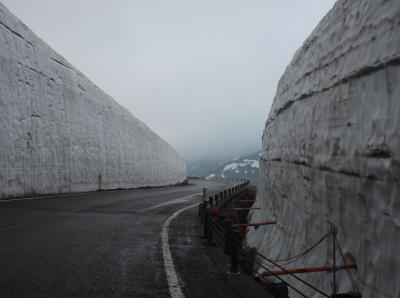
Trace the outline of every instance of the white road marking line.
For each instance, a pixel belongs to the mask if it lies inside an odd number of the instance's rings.
[[[189,206],[183,208],[177,211],[169,217],[163,226],[161,233],[162,248],[164,263],[165,271],[167,279],[171,298],[184,298],[185,296],[179,284],[172,257],[169,244],[169,238],[168,234],[169,230],[169,226],[172,220],[176,217],[182,212],[188,209],[196,206],[200,203],[196,203]]]
[[[25,197],[9,199],[0,199],[0,203],[5,203],[9,202],[16,201],[33,200],[38,199],[48,198],[48,199],[61,197],[76,196],[95,194],[97,192],[95,191],[89,191],[87,192],[70,193],[62,194],[52,194],[41,196]],[[122,190],[108,190],[107,193],[117,192]]]
[[[140,212],[144,212],[149,211],[162,207],[169,205],[183,203],[187,202],[191,200],[196,196],[203,194],[201,193],[196,193],[191,195],[175,199],[168,201],[155,205],[149,207],[138,211]]]
[[[86,193],[74,193],[72,194],[63,194],[55,195],[39,196],[29,197],[25,197],[10,199],[2,199],[1,198],[0,203],[5,203],[9,202],[18,201],[32,200],[44,198],[53,198],[60,197],[71,196],[79,194],[79,195],[84,194],[88,194]]]

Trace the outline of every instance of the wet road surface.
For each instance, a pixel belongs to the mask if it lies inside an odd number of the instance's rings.
[[[170,297],[164,270],[160,233],[165,220],[176,211],[200,200],[202,188],[207,187],[210,193],[217,192],[228,187],[227,182],[208,182],[195,180],[188,186],[96,192],[64,196],[55,196],[5,202],[0,202],[0,297],[160,297]],[[197,289],[190,289],[194,294]]]
[[[170,241],[171,251],[175,265],[175,268],[179,275],[180,282],[185,298],[273,298],[255,279],[243,272],[240,274],[228,274],[230,259],[224,252],[220,245],[218,245],[215,238],[211,246],[206,240],[201,237],[203,231],[203,227],[197,220],[196,208],[190,208],[181,213],[171,224],[170,235]]]

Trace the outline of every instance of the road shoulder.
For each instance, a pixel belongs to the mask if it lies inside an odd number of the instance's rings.
[[[178,215],[170,224],[169,237],[169,243],[175,268],[178,276],[179,282],[183,290],[185,297],[205,298],[206,297],[217,297],[221,298],[226,297],[250,297],[254,298],[261,297],[268,297],[268,292],[260,287],[260,285],[250,277],[243,273],[239,275],[231,275],[227,274],[229,260],[220,247],[216,246],[205,245],[201,237],[200,227],[197,221],[197,208],[191,208]]]

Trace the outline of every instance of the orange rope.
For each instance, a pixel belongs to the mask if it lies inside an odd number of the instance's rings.
[[[326,239],[330,232],[325,235],[313,245],[309,248],[303,252],[299,254],[292,257],[286,258],[287,259],[273,260],[273,261],[278,263],[279,262],[286,262],[286,263],[282,265],[284,266],[296,261],[307,254],[320,244],[324,239]]]

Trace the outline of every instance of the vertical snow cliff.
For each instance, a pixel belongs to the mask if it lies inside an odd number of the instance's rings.
[[[76,192],[106,189],[167,185],[181,182],[186,179],[186,166],[184,160],[162,139],[96,86],[39,38],[13,15],[0,2],[0,192],[0,198],[36,194]]]
[[[342,0],[335,3],[333,8],[323,19],[297,52],[280,80],[263,135],[263,145],[257,201],[264,211],[250,215],[253,222],[276,218],[279,224],[249,231],[248,242],[265,255],[275,259],[283,259],[304,251],[324,235],[333,223],[338,229],[338,238],[348,259],[354,258],[358,266],[355,276],[364,298],[391,297],[400,297],[400,186],[400,0]],[[326,241],[311,253],[286,268],[323,265],[331,262],[331,243]],[[327,293],[331,292],[331,274],[312,273],[301,276]],[[338,272],[340,293],[352,289],[345,272]],[[310,296],[321,297],[289,277],[288,279]],[[338,252],[337,260],[341,264],[341,258]]]

